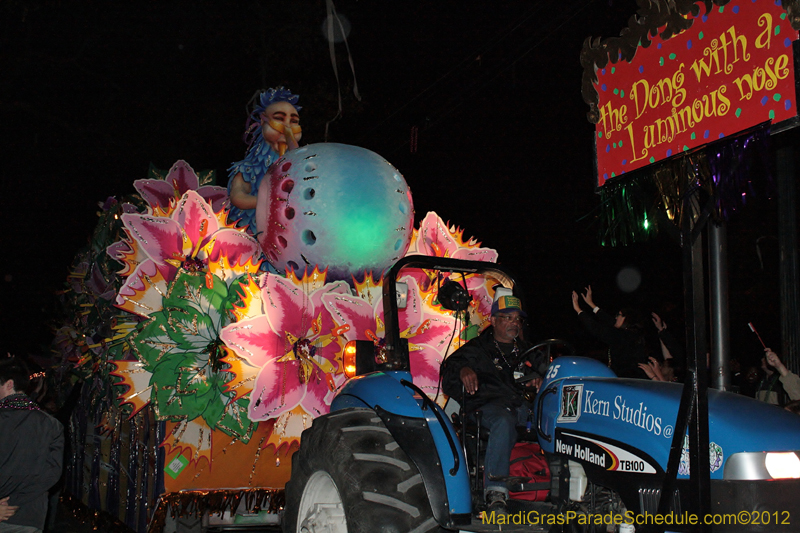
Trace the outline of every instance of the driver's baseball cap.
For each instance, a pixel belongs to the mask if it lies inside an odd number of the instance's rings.
[[[527,314],[522,309],[521,301],[518,297],[512,296],[502,296],[492,303],[491,316],[495,316],[499,313],[508,313],[514,311],[518,311],[523,318],[527,318]]]

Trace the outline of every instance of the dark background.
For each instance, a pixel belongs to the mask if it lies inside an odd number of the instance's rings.
[[[629,247],[605,248],[598,245],[598,197],[594,192],[593,133],[580,92],[580,49],[586,37],[615,37],[637,10],[633,0],[495,0],[489,3],[457,0],[338,0],[335,9],[350,22],[348,42],[361,101],[355,99],[347,49],[342,42],[335,46],[343,109],[341,118],[329,124],[328,141],[364,146],[384,156],[403,173],[412,190],[418,221],[431,210],[499,252],[499,259],[523,280],[535,338],[562,337],[574,340],[583,351],[596,348],[582,332],[571,308],[570,293],[592,283],[597,304],[612,309],[631,304],[660,313],[678,330],[682,324],[683,306],[680,247],[667,236]],[[227,167],[244,156],[243,132],[249,100],[256,90],[284,84],[300,96],[303,144],[325,141],[325,124],[337,114],[337,85],[323,28],[327,5],[321,0],[217,2],[208,1],[130,2],[32,0],[0,3],[0,138],[2,149],[0,189],[0,350],[24,354],[47,354],[56,290],[62,289],[72,257],[86,242],[97,221],[98,201],[134,192],[132,181],[145,177],[150,163],[163,170],[183,158],[196,170],[216,169],[220,186],[226,184]],[[734,355],[758,356],[760,348],[745,324],[754,320],[768,345],[780,346],[777,281],[776,201],[761,197],[732,218],[729,224],[731,308]],[[638,290],[625,293],[618,288],[615,278],[624,267],[637,268],[643,278]],[[413,127],[419,131],[416,152],[409,143]]]

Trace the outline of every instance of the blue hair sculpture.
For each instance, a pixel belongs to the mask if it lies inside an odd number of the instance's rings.
[[[302,108],[296,104],[300,97],[284,87],[279,87],[267,89],[254,97],[255,104],[247,120],[244,136],[244,140],[248,145],[248,149],[244,159],[233,164],[229,169],[228,195],[230,193],[234,177],[241,173],[243,180],[251,185],[252,195],[257,196],[260,184],[268,169],[280,156],[265,140],[261,131],[261,116],[268,106],[274,103],[284,101],[293,105],[298,111]],[[228,220],[236,223],[237,228],[247,227],[249,232],[253,234],[257,232],[255,225],[255,210],[239,208],[231,204]]]

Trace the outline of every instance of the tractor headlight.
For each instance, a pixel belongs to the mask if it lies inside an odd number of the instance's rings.
[[[759,480],[782,479],[800,479],[800,458],[796,452],[743,452],[734,454],[725,462],[723,478],[727,480]]]
[[[800,459],[795,452],[784,452],[780,453],[774,452],[767,452],[765,460],[765,465],[767,470],[773,479],[795,479],[800,478]]]
[[[357,375],[356,367],[357,341],[350,341],[346,343],[343,355],[343,364],[345,376],[349,379]]]

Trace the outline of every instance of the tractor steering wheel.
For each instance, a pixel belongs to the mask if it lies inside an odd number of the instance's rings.
[[[522,359],[531,352],[540,351],[545,354],[549,365],[555,357],[562,355],[567,355],[572,356],[576,355],[576,351],[573,345],[568,341],[560,339],[547,339],[531,347],[522,354],[521,359]],[[515,380],[516,384],[523,384],[540,376],[535,372],[531,372]],[[555,348],[562,348],[556,351]],[[554,351],[556,354],[554,358]]]

